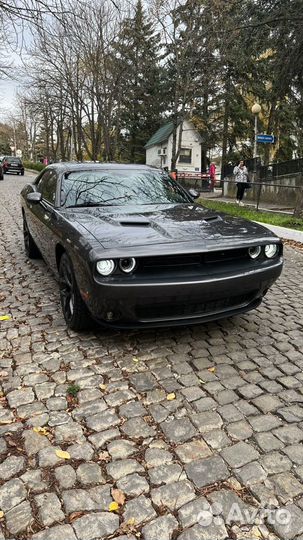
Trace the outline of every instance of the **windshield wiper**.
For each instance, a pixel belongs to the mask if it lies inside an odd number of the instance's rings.
[[[71,205],[69,205],[65,207],[66,209],[71,208],[88,207],[98,207],[113,206],[108,204],[102,203],[86,202],[88,203],[83,203]]]

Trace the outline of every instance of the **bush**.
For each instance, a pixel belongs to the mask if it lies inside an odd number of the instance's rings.
[[[39,172],[43,170],[45,167],[46,166],[42,163],[38,162],[23,161],[24,168],[29,169],[35,170]]]

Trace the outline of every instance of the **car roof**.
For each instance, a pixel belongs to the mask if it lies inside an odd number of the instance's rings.
[[[62,173],[67,171],[88,170],[154,170],[160,170],[155,167],[146,165],[138,164],[125,164],[109,162],[107,163],[85,162],[60,162],[48,165],[44,170],[49,169],[54,169],[57,171]]]

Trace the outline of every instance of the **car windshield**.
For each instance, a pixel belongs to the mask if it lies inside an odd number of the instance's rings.
[[[66,207],[89,206],[116,206],[184,203],[193,202],[187,194],[167,173],[161,171],[143,170],[145,171],[133,170],[90,170],[65,173],[62,182],[62,202]]]
[[[18,158],[13,156],[11,157],[5,157],[5,161],[9,162],[10,163],[19,163],[21,162],[20,158]]]

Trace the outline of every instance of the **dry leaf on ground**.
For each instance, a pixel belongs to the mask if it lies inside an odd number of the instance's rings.
[[[110,512],[114,512],[118,510],[119,508],[119,504],[116,502],[114,501],[109,504],[109,508],[108,508]]]
[[[119,489],[117,489],[113,488],[111,494],[112,492],[112,496],[115,502],[122,506],[124,505],[125,501],[125,494]]]
[[[56,450],[55,452],[57,456],[58,457],[62,459],[67,459],[67,460],[71,458],[70,454],[68,452],[61,450]]]
[[[41,427],[37,426],[39,427],[34,427],[33,430],[35,433],[45,436],[47,436],[49,433],[47,429],[43,427]]]

